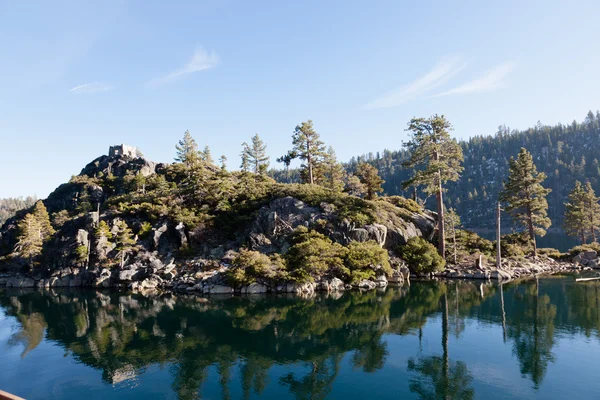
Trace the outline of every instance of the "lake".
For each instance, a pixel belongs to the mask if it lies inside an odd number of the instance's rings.
[[[413,282],[411,286],[363,293],[354,292],[305,298],[290,296],[270,296],[213,298],[167,295],[153,297],[92,290],[37,292],[0,290],[0,389],[31,399],[197,399],[365,399],[370,398],[393,399],[522,399],[541,398],[589,400],[600,397],[600,283],[574,283],[573,277],[565,276],[502,284],[462,282]]]

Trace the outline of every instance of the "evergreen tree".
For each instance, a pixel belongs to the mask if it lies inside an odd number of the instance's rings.
[[[212,164],[214,163],[209,146],[207,144],[204,149],[201,153],[201,159],[207,163]]]
[[[563,228],[568,235],[579,238],[583,245],[586,241],[586,235],[587,231],[586,229],[588,220],[585,207],[586,199],[586,193],[583,186],[580,181],[576,181],[574,189],[570,193],[568,197],[568,202],[565,203],[565,212],[563,224]]]
[[[295,151],[289,151],[289,152],[282,156],[276,159],[276,162],[284,164],[286,172],[286,182],[289,183],[290,177],[289,168],[292,161],[296,158],[297,158],[297,155]]]
[[[254,173],[258,175],[264,175],[269,165],[269,158],[266,153],[266,145],[260,138],[258,134],[255,134],[251,139],[251,146],[246,145],[244,149],[247,153],[248,161]]]
[[[593,243],[597,242],[596,230],[600,221],[600,209],[599,198],[595,194],[590,182],[588,180],[585,187],[585,206],[587,221],[586,225],[589,233]]]
[[[364,186],[366,193],[366,197],[368,200],[372,200],[376,198],[378,193],[383,191],[383,188],[381,186],[385,181],[380,178],[378,174],[378,170],[370,164],[362,163],[357,166],[356,175]]]
[[[240,169],[244,172],[248,172],[250,169],[250,162],[249,155],[250,149],[249,145],[245,142],[243,143],[242,144],[242,150],[240,154],[241,156],[241,162]]]
[[[94,246],[95,252],[97,259],[101,262],[106,260],[107,253],[112,247],[110,240],[112,240],[112,234],[108,225],[105,221],[101,220],[99,223],[94,232]]]
[[[345,191],[349,194],[353,196],[362,197],[366,194],[367,191],[365,186],[356,175],[350,174],[347,179],[346,184]]]
[[[457,262],[457,253],[456,230],[461,227],[461,222],[460,217],[453,208],[450,208],[445,215],[445,220],[447,236],[452,242],[452,247],[454,263],[456,266]]]
[[[177,154],[175,158],[176,161],[186,164],[188,167],[195,163],[198,159],[199,155],[197,142],[193,138],[188,130],[186,130],[183,137],[176,146]]]
[[[219,160],[221,167],[222,170],[226,170],[228,168],[226,167],[227,157],[224,155],[222,155],[219,159]]]
[[[343,191],[344,187],[344,183],[345,171],[341,163],[338,162],[334,149],[330,145],[324,157],[323,162],[319,165],[320,173],[322,176],[322,185],[334,191],[339,192]]]
[[[30,266],[32,266],[34,258],[41,254],[43,242],[42,237],[42,226],[33,213],[28,213],[18,224],[18,232],[17,243],[15,249],[16,254],[28,260]]]
[[[49,215],[46,208],[44,204],[41,200],[38,200],[35,205],[33,210],[33,214],[40,226],[40,235],[43,242],[47,241],[54,235],[55,231],[51,224]]]
[[[132,231],[128,226],[124,220],[120,220],[116,223],[117,231],[115,236],[116,250],[119,251],[121,258],[120,264],[122,269],[124,265],[126,254],[130,253],[135,242]]]
[[[303,167],[304,171],[303,176],[306,183],[314,184],[315,182],[313,171],[314,171],[316,165],[323,159],[325,152],[325,145],[320,139],[320,135],[313,129],[313,121],[309,120],[296,126],[292,139],[293,149],[289,154],[293,154],[297,157],[304,161]]]
[[[403,145],[410,151],[410,158],[404,165],[411,168],[419,167],[411,178],[403,183],[403,187],[414,186],[424,186],[424,191],[428,194],[435,194],[437,202],[438,222],[438,232],[439,252],[441,256],[445,258],[444,210],[443,195],[444,190],[443,185],[448,181],[457,181],[463,169],[461,165],[463,158],[462,148],[455,140],[451,138],[449,132],[453,127],[444,116],[435,115],[430,118],[412,118],[407,129],[411,134],[411,140]]]
[[[505,208],[508,213],[512,215],[515,220],[526,228],[533,246],[533,257],[537,256],[536,234],[544,237],[547,228],[551,225],[551,221],[547,215],[548,204],[546,197],[552,190],[544,188],[541,183],[546,179],[546,175],[542,172],[538,172],[531,155],[525,148],[521,148],[519,153],[517,159],[511,158],[509,162],[509,175],[504,188],[499,199],[506,204]]]

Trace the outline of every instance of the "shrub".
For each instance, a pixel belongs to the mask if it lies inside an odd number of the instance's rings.
[[[145,238],[148,236],[152,229],[152,224],[146,221],[142,223],[138,232],[139,233],[137,233],[140,238]]]
[[[329,275],[340,277],[348,276],[350,271],[344,266],[344,259],[347,251],[344,247],[337,243],[333,243],[329,238],[315,231],[310,231],[304,227],[302,227],[296,231],[292,240],[294,244],[290,249],[286,255],[286,259],[290,273],[290,277],[299,282],[307,282],[312,281],[314,277]]]
[[[398,252],[402,259],[407,262],[410,270],[418,274],[429,273],[443,270],[445,265],[445,260],[439,255],[437,250],[431,243],[420,237],[412,237],[405,245],[398,248]]]
[[[514,233],[501,236],[501,253],[503,257],[519,257],[524,255],[529,254],[533,251],[532,245],[526,232],[521,232],[517,233]]]
[[[600,243],[588,243],[590,244],[585,244],[576,246],[571,249],[570,249],[568,253],[573,256],[577,255],[582,252],[589,251],[595,251],[599,253],[600,253]]]
[[[278,254],[270,257],[260,252],[243,249],[234,258],[231,266],[227,271],[225,276],[228,282],[235,287],[244,286],[257,281],[271,283],[283,280],[287,278],[287,272],[285,266],[285,262]]]
[[[382,268],[384,273],[389,276],[392,272],[387,251],[383,249],[374,241],[369,241],[365,242],[352,242],[348,245],[345,260],[345,264],[350,271],[350,278],[352,282],[357,282],[363,279],[372,279],[376,277],[377,269]]]
[[[548,257],[555,259],[561,259],[563,258],[563,254],[558,250],[553,248],[540,248],[537,250],[538,254],[547,256]]]

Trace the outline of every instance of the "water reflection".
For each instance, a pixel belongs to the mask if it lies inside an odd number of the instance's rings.
[[[600,291],[597,283],[573,284],[565,278],[535,282],[516,282],[502,285],[462,282],[432,282],[368,293],[346,293],[339,297],[319,296],[301,299],[293,297],[203,298],[169,295],[149,298],[131,294],[88,291],[38,292],[1,292],[0,305],[6,314],[17,319],[20,329],[6,341],[6,345],[22,349],[20,356],[26,358],[44,340],[59,344],[72,359],[102,372],[102,380],[111,385],[137,378],[150,366],[164,367],[171,376],[169,389],[180,399],[201,398],[207,384],[218,385],[221,399],[248,398],[264,394],[266,389],[275,386],[297,399],[322,399],[332,395],[342,374],[359,373],[373,377],[386,368],[389,361],[399,355],[390,349],[389,335],[422,337],[424,328],[435,321],[441,350],[403,349],[407,379],[389,383],[424,399],[471,399],[476,395],[473,372],[459,350],[451,347],[464,339],[465,331],[472,321],[502,327],[500,340],[512,349],[521,375],[529,380],[536,391],[543,384],[548,367],[557,359],[553,351],[558,333],[570,335],[580,333],[600,338]]]

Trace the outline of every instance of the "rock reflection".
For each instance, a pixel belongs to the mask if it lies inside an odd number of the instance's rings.
[[[171,388],[181,400],[201,397],[209,376],[216,372],[221,397],[225,399],[261,395],[272,384],[284,389],[297,399],[325,398],[334,391],[336,379],[350,361],[351,368],[369,374],[382,370],[392,355],[386,335],[418,335],[429,320],[440,324],[441,352],[425,356],[416,348],[406,367],[411,376],[407,386],[413,394],[422,398],[474,398],[473,375],[459,353],[451,351],[453,340],[463,340],[463,331],[474,321],[502,326],[503,337],[497,337],[501,346],[503,339],[515,354],[521,374],[531,380],[535,389],[541,385],[550,363],[554,362],[555,326],[572,333],[579,332],[600,337],[600,287],[596,282],[589,285],[540,285],[535,282],[512,282],[502,285],[457,282],[419,282],[409,287],[391,288],[383,292],[347,293],[333,297],[322,295],[304,298],[289,296],[269,296],[213,298],[168,295],[152,297],[112,292],[76,291],[36,292],[1,292],[0,306],[20,323],[20,330],[12,335],[8,345],[24,347],[21,356],[25,357],[45,339],[61,346],[76,361],[101,371],[104,382],[113,385],[138,377],[151,365],[165,367],[172,376]],[[271,370],[294,365],[293,371],[269,380]]]

